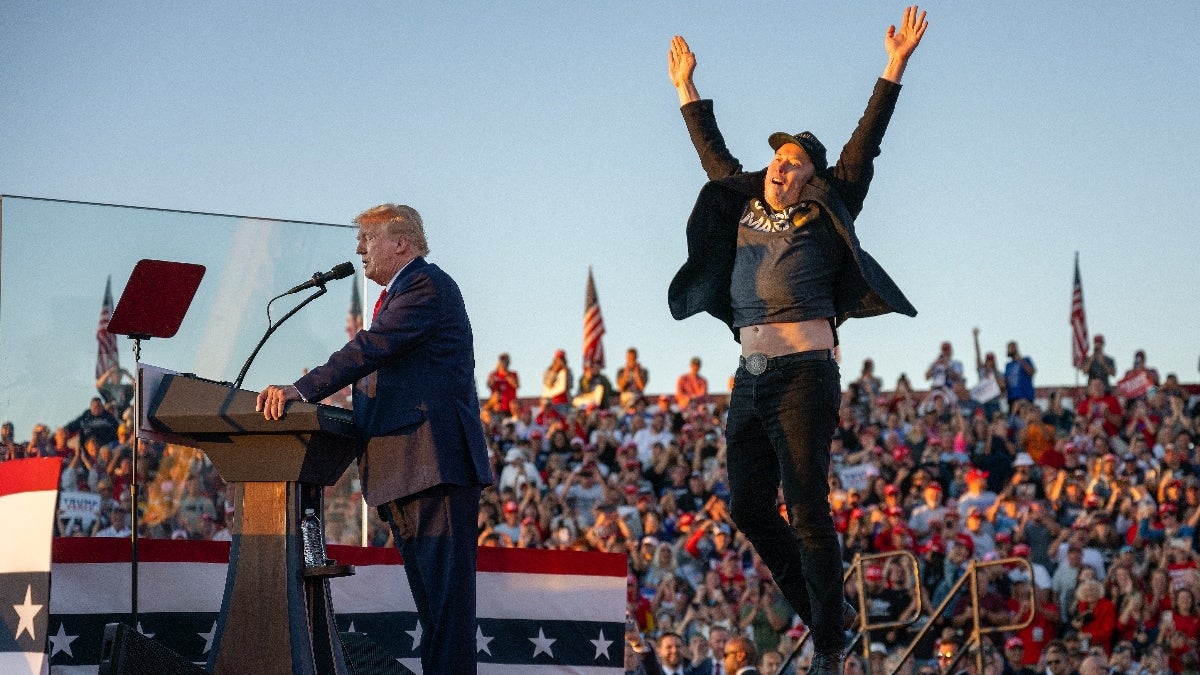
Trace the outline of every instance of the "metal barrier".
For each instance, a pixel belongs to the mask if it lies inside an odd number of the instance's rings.
[[[971,606],[972,630],[962,649],[957,653],[945,670],[950,671],[966,653],[973,649],[976,662],[976,672],[983,672],[983,661],[982,638],[984,634],[1021,630],[1033,622],[1034,611],[1021,623],[1000,626],[988,627],[981,626],[980,615],[978,579],[978,570],[985,567],[1014,565],[1018,564],[1024,567],[1029,579],[1033,580],[1033,571],[1029,562],[1021,558],[1005,558],[986,562],[971,561],[962,577],[956,582],[940,605],[930,614],[929,619],[920,629],[897,663],[897,667],[888,675],[894,675],[911,656],[916,647],[934,625],[934,620],[945,612],[958,598],[964,584],[969,582]],[[1032,583],[1029,584],[1030,607],[1037,607]]]
[[[865,555],[857,554],[843,576],[843,585],[856,577],[856,588],[859,606],[857,607],[858,617],[857,622],[858,630],[847,645],[851,648],[861,640],[864,657],[869,659],[870,640],[862,640],[864,635],[869,635],[870,631],[908,626],[921,616],[923,605],[923,595],[921,591],[919,563],[912,553],[907,550]],[[869,563],[892,558],[907,558],[911,565],[912,579],[916,605],[909,619],[902,616],[898,620],[877,624],[870,624],[865,583],[865,566]],[[812,632],[806,628],[798,643],[783,665],[786,667],[803,649]]]

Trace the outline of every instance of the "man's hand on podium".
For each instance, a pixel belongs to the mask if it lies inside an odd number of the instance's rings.
[[[288,385],[270,385],[259,393],[256,402],[256,411],[262,411],[266,420],[276,420],[284,418],[287,401],[302,400],[302,396],[294,385]]]

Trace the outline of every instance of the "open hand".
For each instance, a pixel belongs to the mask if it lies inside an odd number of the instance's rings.
[[[918,6],[914,5],[906,8],[900,29],[893,25],[888,27],[885,39],[885,48],[890,59],[897,59],[906,62],[920,42],[928,25],[926,18],[926,12],[922,11],[918,17]]]
[[[669,74],[673,85],[677,87],[685,86],[691,82],[696,63],[695,55],[690,49],[685,39],[678,35],[673,37],[669,54]]]

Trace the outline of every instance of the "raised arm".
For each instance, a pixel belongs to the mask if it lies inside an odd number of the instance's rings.
[[[668,56],[669,75],[679,97],[682,113],[692,141],[709,180],[715,180],[743,172],[741,164],[728,150],[716,122],[711,100],[701,100],[692,78],[697,60],[682,36],[674,36]]]
[[[693,81],[693,75],[696,64],[695,55],[690,50],[683,37],[678,35],[673,37],[668,57],[670,79],[677,90],[681,106],[701,99]]]
[[[906,66],[909,59],[921,40],[928,25],[924,10],[918,15],[918,6],[914,5],[906,8],[899,30],[895,25],[888,26],[884,43],[889,59],[881,77],[895,83],[900,84]]]
[[[900,82],[908,60],[919,43],[928,25],[923,11],[919,15],[916,5],[906,8],[900,29],[889,25],[885,39],[888,62],[880,79],[876,83],[871,99],[853,134],[844,147],[832,174],[835,188],[842,197],[852,216],[856,217],[862,208],[874,171],[873,160],[877,156],[900,90]]]

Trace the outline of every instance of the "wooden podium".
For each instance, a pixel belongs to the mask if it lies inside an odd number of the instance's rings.
[[[202,449],[231,488],[237,516],[232,532],[232,546],[222,605],[207,668],[213,675],[312,675],[323,674],[350,675],[334,620],[328,578],[353,574],[353,568],[328,561],[324,565],[305,566],[301,522],[307,508],[322,514],[323,486],[334,484],[356,456],[355,431],[350,410],[293,401],[283,420],[267,421],[255,409],[256,393],[189,376],[166,374],[148,398],[147,415],[157,430],[188,438],[192,446]]]

